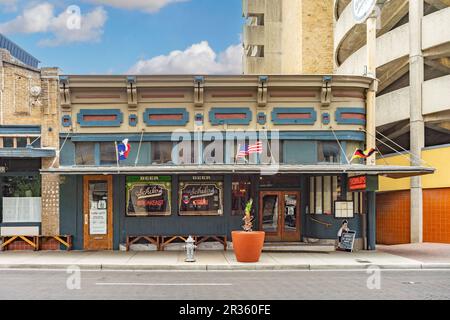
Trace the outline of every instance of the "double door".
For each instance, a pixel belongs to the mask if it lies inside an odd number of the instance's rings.
[[[279,242],[287,242],[300,241],[300,192],[284,191],[260,191],[259,218],[259,230],[266,231],[266,241]]]

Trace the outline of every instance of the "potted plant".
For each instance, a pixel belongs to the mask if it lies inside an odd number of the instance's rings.
[[[253,222],[254,218],[251,214],[252,207],[253,203],[253,199],[250,199],[247,203],[245,209],[245,214],[243,218],[244,223],[243,228],[244,231],[232,231],[232,239],[233,247],[236,258],[238,262],[258,262],[261,254],[264,243],[265,235],[265,231],[253,231]]]

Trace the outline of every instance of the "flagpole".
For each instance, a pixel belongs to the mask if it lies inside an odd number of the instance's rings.
[[[117,141],[115,141],[115,148],[116,154],[116,158],[118,173],[120,172],[119,158],[118,149]]]
[[[144,132],[145,130],[143,129],[142,131],[139,145],[136,158],[135,163],[135,168],[137,165],[139,160],[141,147],[143,139]]]

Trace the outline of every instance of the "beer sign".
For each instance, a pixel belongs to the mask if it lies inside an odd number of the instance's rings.
[[[195,182],[181,182],[179,188],[179,214],[182,215],[191,215],[189,216],[198,215],[206,216],[223,215],[223,206],[222,202],[223,194],[223,182],[216,182],[210,181],[205,183]]]
[[[378,176],[368,175],[362,175],[360,176],[349,177],[348,180],[348,191],[353,192],[377,191],[378,189]]]
[[[167,176],[130,176],[126,178],[127,198],[127,216],[132,216],[136,217],[143,216],[166,216],[171,215],[171,177]]]

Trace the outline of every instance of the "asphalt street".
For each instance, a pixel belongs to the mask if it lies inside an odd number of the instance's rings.
[[[323,271],[261,271],[191,272],[173,271],[169,272],[151,271],[103,271],[53,270],[6,270],[0,270],[0,299],[50,299],[76,300],[85,299],[93,300],[102,299],[137,300],[141,299],[156,300],[275,300],[344,299],[348,300],[371,299],[398,299],[402,300],[417,299],[450,299],[450,270],[384,270],[367,272],[367,270]]]

